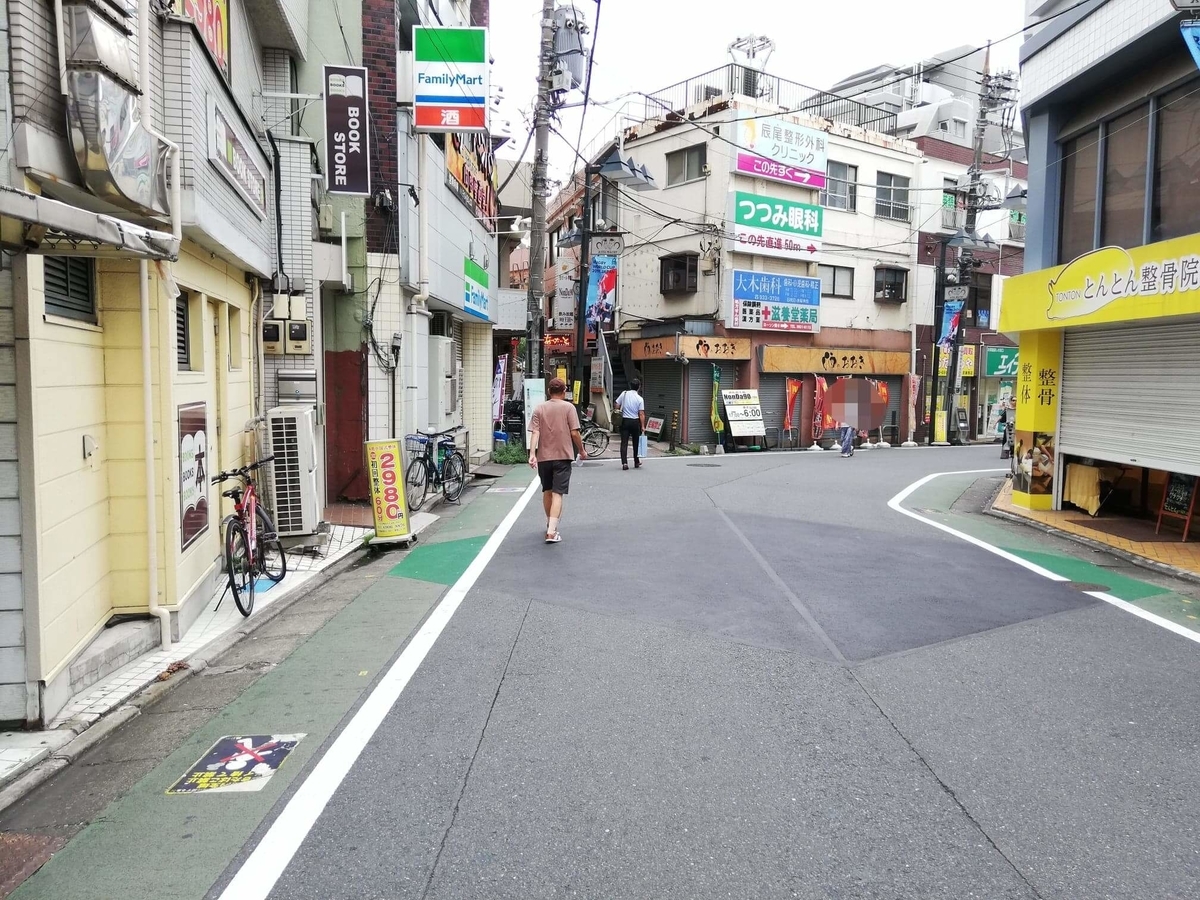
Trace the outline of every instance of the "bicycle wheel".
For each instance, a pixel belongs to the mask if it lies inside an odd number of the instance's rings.
[[[598,457],[605,452],[608,447],[610,440],[610,436],[608,432],[598,427],[592,427],[585,432],[582,437],[583,444],[590,458],[591,457]]]
[[[258,549],[256,562],[259,571],[273,582],[278,583],[286,576],[287,562],[285,553],[273,523],[261,506],[256,506],[256,522]]]
[[[465,485],[466,469],[465,460],[461,453],[455,451],[444,458],[442,468],[442,486],[444,499],[450,502],[457,501],[461,495]]]
[[[416,511],[423,505],[429,484],[429,470],[424,456],[418,456],[411,461],[406,474],[405,482],[407,502],[410,510]]]
[[[226,569],[233,598],[238,609],[244,617],[250,616],[254,605],[256,571],[252,562],[247,535],[244,526],[236,519],[231,519],[226,525],[225,542]]]

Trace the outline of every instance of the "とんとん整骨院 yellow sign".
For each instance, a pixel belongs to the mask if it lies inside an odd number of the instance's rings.
[[[1005,281],[1000,320],[1000,332],[1069,328],[1084,325],[1155,319],[1200,313],[1200,234],[1130,249],[1106,247],[1086,253],[1066,265],[1015,276]]]

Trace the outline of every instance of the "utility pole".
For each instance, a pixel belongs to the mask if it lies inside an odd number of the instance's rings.
[[[532,179],[532,216],[530,246],[530,272],[527,302],[527,323],[526,378],[541,377],[544,324],[544,281],[546,261],[545,254],[548,187],[548,163],[550,128],[550,118],[554,100],[551,79],[555,60],[554,43],[554,0],[543,0],[538,85],[538,98],[535,113],[535,155]]]
[[[586,317],[590,279],[590,245],[592,234],[592,221],[591,184],[594,169],[591,164],[585,161],[583,168],[583,182],[582,211],[580,223],[581,246],[580,251],[580,264],[578,284],[578,296],[576,304],[576,327],[575,380],[581,384],[580,405],[587,406],[585,400],[590,397],[590,376],[588,372],[585,351],[587,328]],[[602,324],[597,322],[597,342],[603,339]]]
[[[979,211],[984,206],[983,164],[984,144],[990,111],[999,104],[992,87],[992,78],[990,72],[990,41],[984,61],[973,142],[974,156],[968,173],[969,179],[965,231],[971,239],[975,239]],[[962,389],[962,376],[959,368],[960,348],[965,337],[966,315],[964,302],[964,314],[960,315],[958,328],[953,338],[952,350],[947,377],[949,391],[947,437],[951,443],[964,444],[969,435],[959,434],[957,413],[959,399]],[[968,246],[961,249],[959,255],[959,284],[967,286],[971,294],[976,292],[972,276],[979,264]],[[942,282],[946,278],[943,265]]]

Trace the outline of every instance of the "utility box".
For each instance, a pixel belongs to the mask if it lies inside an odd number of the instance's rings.
[[[443,430],[455,427],[460,423],[458,404],[458,369],[454,351],[453,340],[449,337],[433,335],[429,339],[429,393],[430,405],[429,412],[431,430]]]
[[[263,352],[267,355],[284,355],[284,332],[285,322],[278,320],[267,319],[263,321],[262,330]]]
[[[315,370],[285,370],[277,373],[278,402],[282,405],[305,406],[311,405],[315,406],[317,402],[317,382]]]
[[[287,320],[286,325],[286,340],[285,349],[288,354],[306,355],[311,353],[311,340],[312,324],[311,320]]]

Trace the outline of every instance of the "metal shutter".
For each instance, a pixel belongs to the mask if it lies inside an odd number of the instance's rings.
[[[880,376],[875,379],[887,385],[889,396],[888,406],[884,421],[884,437],[889,443],[898,444],[906,438],[901,434],[900,429],[901,403],[903,386],[903,376]],[[876,439],[878,435],[873,433],[872,440]]]
[[[1129,325],[1084,331],[1065,331],[1061,384],[1061,422],[1057,438],[1059,453],[1200,476],[1200,321],[1169,325]]]
[[[673,412],[677,411],[683,416],[682,401],[682,368],[680,364],[672,361],[644,361],[642,365],[642,393],[647,417],[660,416],[664,421],[664,435],[669,434]]]
[[[45,313],[90,322],[96,321],[92,274],[93,270],[91,259],[82,257],[59,257],[45,256],[44,264]]]
[[[781,446],[783,439],[782,432],[786,409],[786,376],[781,374],[761,374],[758,388],[759,395],[767,437],[768,445],[772,447]],[[771,430],[775,428],[779,429],[778,435]]]
[[[687,366],[689,383],[688,406],[687,443],[692,444],[716,444],[716,436],[711,423],[712,381],[712,368],[714,364],[707,361],[693,361]],[[722,389],[733,389],[736,378],[736,368],[734,363],[719,363]],[[718,399],[718,410],[724,415],[723,403]]]

